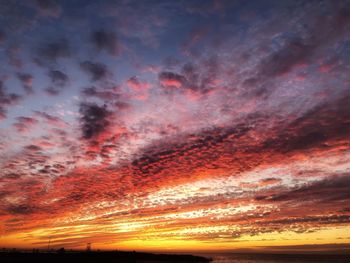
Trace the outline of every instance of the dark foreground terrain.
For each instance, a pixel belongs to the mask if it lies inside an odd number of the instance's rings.
[[[40,262],[51,263],[75,263],[79,262],[86,263],[94,262],[101,263],[158,263],[162,262],[185,263],[203,263],[208,262],[211,260],[202,256],[167,254],[158,254],[135,252],[124,252],[118,251],[116,252],[60,252],[35,252],[31,253],[27,252],[0,252],[0,263],[7,263],[11,262],[15,263],[19,262],[34,263],[42,263]]]
[[[202,254],[206,257],[214,258],[213,259],[212,263],[350,263],[350,254],[290,254],[256,253],[231,253],[213,254],[210,253],[206,254]]]

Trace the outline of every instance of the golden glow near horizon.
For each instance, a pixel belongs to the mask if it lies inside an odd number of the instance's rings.
[[[168,186],[140,197],[134,196],[132,200],[108,201],[94,202],[64,216],[42,219],[37,222],[45,222],[43,227],[34,224],[28,229],[2,236],[0,245],[8,247],[13,246],[47,248],[48,238],[52,247],[59,247],[64,246],[68,248],[82,249],[88,241],[93,243],[95,248],[103,249],[150,250],[193,250],[197,251],[251,248],[313,244],[324,244],[348,242],[350,234],[347,224],[333,224],[329,222],[325,226],[317,223],[322,221],[322,212],[317,212],[309,219],[293,219],[305,208],[297,206],[287,209],[282,207],[277,203],[261,203],[251,200],[255,192],[268,192],[283,188],[287,188],[289,184],[295,185],[297,178],[290,174],[290,167],[302,167],[303,160],[284,165],[279,165],[273,169],[264,167],[236,176],[225,176],[202,179],[189,183],[177,184],[173,186]],[[328,157],[326,161],[319,163],[319,158],[309,162],[309,166],[313,163],[315,167],[322,165],[324,170],[331,166],[342,169],[344,164]],[[300,179],[301,186],[314,181],[322,181],[322,178],[308,178]],[[278,175],[283,173],[283,180],[271,180],[271,174]],[[279,224],[284,224],[282,229]]]
[[[81,225],[62,228],[52,228],[29,231],[24,233],[10,235],[0,238],[6,245],[3,247],[38,248],[46,249],[49,241],[52,248],[58,248],[63,246],[74,249],[84,249],[87,242],[92,242],[95,249],[117,249],[134,250],[136,249],[148,251],[162,250],[177,251],[205,251],[226,250],[244,248],[253,248],[251,249],[267,248],[277,246],[283,250],[283,246],[293,246],[309,244],[315,245],[330,244],[340,244],[350,241],[348,226],[334,227],[325,228],[308,233],[298,233],[289,231],[265,233],[257,236],[245,235],[235,239],[233,243],[231,239],[234,232],[234,228],[225,226],[201,227],[187,229],[175,230],[167,229],[163,231],[156,228],[152,228],[144,227],[140,229],[140,225],[131,223],[127,228],[121,229],[116,225],[117,230],[110,228],[93,230],[95,226]],[[224,232],[214,240],[197,240],[191,238],[191,234],[203,233],[207,234]],[[123,236],[126,240],[119,240]],[[58,232],[60,237],[55,237]],[[229,230],[232,234],[226,234]]]

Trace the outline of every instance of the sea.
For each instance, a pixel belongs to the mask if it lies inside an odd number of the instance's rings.
[[[257,254],[251,253],[247,254],[235,253],[230,253],[216,254],[207,253],[205,254],[197,254],[208,258],[212,258],[212,263],[283,263],[287,262],[294,263],[316,263],[321,262],[326,263],[350,263],[350,254],[345,255],[333,254],[335,255],[327,254]]]

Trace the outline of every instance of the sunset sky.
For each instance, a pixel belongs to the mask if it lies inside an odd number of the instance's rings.
[[[156,250],[225,250],[247,248],[304,248],[345,247],[350,241],[350,1],[204,0],[105,0],[0,0],[0,247],[36,248],[59,247],[78,249],[91,242],[94,249]]]

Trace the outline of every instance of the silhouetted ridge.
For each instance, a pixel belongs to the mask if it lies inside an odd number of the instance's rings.
[[[138,252],[124,252],[120,251],[114,252],[65,252],[60,251],[56,252],[38,252],[34,253],[24,252],[4,252],[0,253],[0,262],[5,263],[29,262],[38,263],[45,262],[56,263],[85,262],[83,263],[96,262],[131,263],[145,263],[143,262],[151,263],[166,262],[191,263],[210,262],[210,259],[204,257],[189,255],[165,254],[157,254]]]

